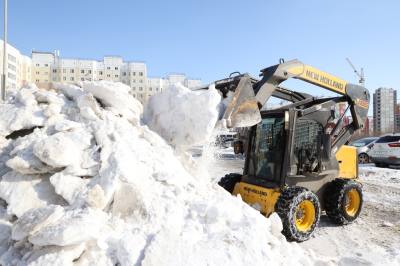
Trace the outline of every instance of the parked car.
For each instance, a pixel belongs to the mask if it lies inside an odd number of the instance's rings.
[[[358,159],[359,163],[363,164],[364,163],[369,163],[370,161],[370,159],[368,153],[374,144],[374,142],[379,138],[377,137],[369,137],[365,138],[359,139],[351,143],[350,145],[356,147],[357,149]]]
[[[400,165],[400,134],[391,134],[380,137],[378,140],[376,140],[373,146],[368,153],[371,160],[378,167],[386,167],[389,165]]]
[[[233,146],[233,143],[237,135],[237,133],[235,132],[225,131],[227,132],[219,132],[216,137],[215,144],[225,148],[228,148]]]

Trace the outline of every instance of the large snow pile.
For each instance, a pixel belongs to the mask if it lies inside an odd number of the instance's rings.
[[[310,265],[318,262],[313,254],[304,250],[294,243],[287,243],[281,232],[281,222],[275,214],[268,220],[243,203],[239,198],[232,197],[217,186],[189,174],[174,154],[174,150],[158,135],[141,122],[142,105],[129,95],[129,88],[123,85],[106,82],[84,83],[79,86],[56,84],[54,91],[41,90],[33,86],[12,92],[9,102],[0,106],[0,265],[247,265],[283,264]],[[201,102],[205,113],[213,114],[219,95],[214,92],[199,96],[183,89],[170,91],[166,98],[172,101],[173,95],[196,106]],[[174,143],[192,141],[191,136],[201,137],[193,126],[194,134],[185,126],[186,135],[175,139]],[[208,124],[213,122],[213,115],[196,117],[198,123],[208,128]],[[159,115],[159,122],[151,122],[152,127],[165,126],[163,120],[174,121]],[[190,125],[194,121],[183,119],[181,126]],[[182,107],[174,115],[187,111],[181,101]],[[166,116],[170,110],[165,109]]]

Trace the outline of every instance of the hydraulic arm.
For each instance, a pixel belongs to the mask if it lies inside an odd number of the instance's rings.
[[[331,134],[335,136],[332,145],[332,152],[335,153],[339,147],[348,142],[354,131],[363,127],[368,114],[369,100],[370,96],[368,90],[361,86],[349,83],[344,80],[310,66],[304,64],[297,60],[291,60],[261,70],[261,80],[255,79],[246,74],[241,75],[221,80],[216,82],[216,88],[221,91],[224,97],[231,98],[227,106],[223,117],[226,121],[227,127],[245,127],[255,125],[261,121],[260,110],[267,101],[272,96],[293,102],[308,101],[314,100],[312,108],[316,110],[323,107],[328,108],[334,103],[339,101],[344,101],[348,103],[349,108],[352,118],[352,123],[343,127],[339,127],[340,121],[333,130]],[[318,86],[322,88],[336,93],[343,96],[319,101],[309,95],[289,90],[279,86],[281,83],[291,78],[298,79]]]

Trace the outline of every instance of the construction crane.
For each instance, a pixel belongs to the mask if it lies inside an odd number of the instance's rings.
[[[362,86],[366,85],[365,84],[365,80],[364,71],[362,67],[359,72],[352,63],[349,58],[346,58],[346,60],[352,68],[354,72],[359,78],[359,84]]]

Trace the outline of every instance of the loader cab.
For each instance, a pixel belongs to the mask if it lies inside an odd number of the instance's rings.
[[[245,166],[245,175],[250,180],[245,180],[255,185],[260,185],[266,187],[276,187],[280,182],[282,174],[285,151],[287,133],[285,127],[287,128],[288,121],[285,122],[285,111],[278,112],[266,112],[262,113],[262,121],[258,124],[252,127],[249,133],[250,136],[249,140]]]
[[[294,185],[300,181],[308,181],[311,179],[318,179],[319,174],[323,173],[323,166],[330,163],[327,153],[329,145],[329,139],[324,132],[323,126],[317,121],[309,117],[298,117],[297,111],[293,108],[281,109],[260,112],[262,116],[262,121],[258,124],[252,127],[249,132],[249,140],[245,164],[243,181],[251,184],[268,188],[282,187],[286,185]]]

